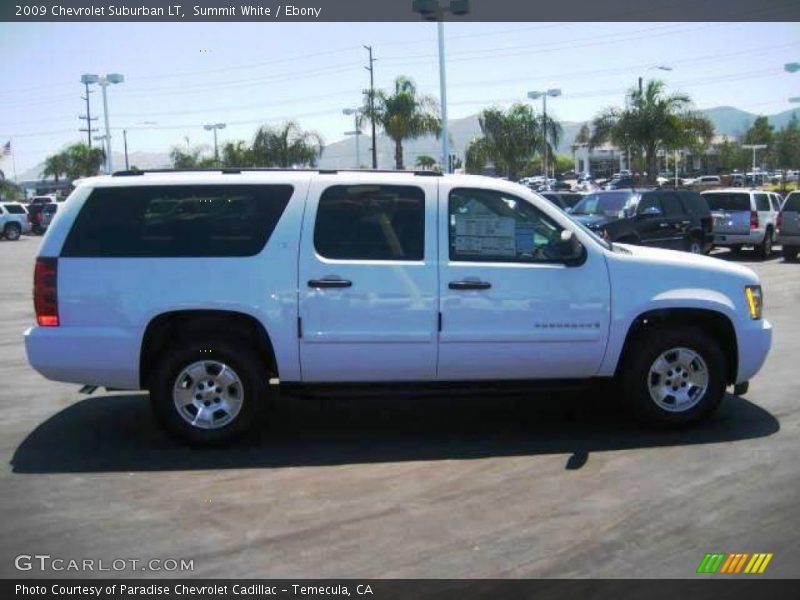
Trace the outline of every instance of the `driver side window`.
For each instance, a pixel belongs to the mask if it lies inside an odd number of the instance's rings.
[[[524,263],[555,262],[562,260],[561,227],[527,201],[499,191],[474,188],[456,188],[450,192],[448,204],[449,226],[449,257],[453,261],[488,262],[520,262]]]

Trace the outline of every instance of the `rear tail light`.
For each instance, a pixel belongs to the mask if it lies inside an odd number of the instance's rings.
[[[750,229],[758,229],[759,225],[759,222],[758,215],[757,211],[751,211],[750,216]]]
[[[36,259],[34,278],[34,306],[38,325],[48,327],[59,326],[57,282],[57,258],[49,257],[41,257]]]

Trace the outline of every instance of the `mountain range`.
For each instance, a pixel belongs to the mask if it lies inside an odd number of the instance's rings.
[[[745,133],[759,115],[732,107],[724,106],[697,111],[712,120],[716,133],[736,137]],[[327,144],[319,161],[320,168],[350,168],[356,166],[356,146],[354,137]],[[462,118],[450,120],[451,152],[462,157],[465,149],[471,140],[481,135],[477,114]],[[431,135],[404,143],[404,158],[407,167],[413,167],[418,156],[427,155],[438,158],[442,143]],[[129,155],[129,163],[143,169],[170,167],[168,152],[134,152]],[[377,141],[379,168],[394,168],[394,143],[383,134],[378,134]],[[570,148],[583,122],[561,122],[563,133],[558,149],[558,153],[571,154]],[[800,108],[785,111],[768,117],[770,123],[777,129],[784,127],[795,114],[800,119]],[[361,135],[359,143],[359,163],[362,167],[371,165],[370,147],[372,142],[368,135]],[[19,181],[35,180],[39,178],[43,165],[39,164],[19,175]],[[119,170],[124,163],[124,156],[118,153],[113,154],[114,163]]]

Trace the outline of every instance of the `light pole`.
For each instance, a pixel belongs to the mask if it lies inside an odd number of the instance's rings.
[[[356,166],[357,170],[361,166],[360,157],[359,138],[361,134],[359,121],[360,115],[360,110],[356,108],[345,108],[342,112],[346,116],[353,115],[354,117],[354,127],[353,131],[345,132],[345,135],[350,135],[355,136]]]
[[[756,165],[756,151],[762,149],[766,149],[768,146],[765,144],[743,144],[741,147],[744,149],[752,149],[752,171],[755,177]]]
[[[529,99],[535,100],[541,97],[543,101],[543,117],[542,122],[543,148],[542,155],[543,173],[545,178],[548,179],[548,169],[547,165],[548,161],[547,134],[547,123],[546,100],[548,96],[553,97],[557,97],[561,95],[561,90],[555,88],[542,91],[530,91],[527,95]]]
[[[215,163],[219,166],[218,140],[217,131],[225,128],[227,124],[223,123],[217,123],[213,124],[207,124],[203,126],[206,131],[213,131],[214,145],[214,149]]]
[[[123,128],[123,133],[124,147],[125,169],[126,171],[130,170],[129,164],[129,160],[127,138],[127,128]],[[135,129],[137,125],[154,126],[158,123],[154,121],[141,121],[134,124],[133,128]]]
[[[439,56],[440,94],[442,152],[441,160],[442,172],[450,173],[450,158],[449,135],[447,108],[445,55],[444,32],[443,15],[447,11],[454,15],[461,16],[468,14],[470,9],[469,0],[450,0],[448,7],[443,7],[438,0],[413,0],[412,5],[413,10],[421,15],[427,21],[437,21],[438,47]]]
[[[672,67],[664,65],[655,65],[649,67],[645,70],[645,74],[650,70],[673,71]],[[642,96],[643,92],[643,76],[638,76],[638,88],[639,96]]]
[[[84,75],[81,79],[86,81],[95,82],[102,87],[102,91],[104,114],[104,122],[105,132],[102,138],[105,143],[106,163],[106,172],[109,174],[113,172],[113,161],[111,151],[111,139],[107,95],[107,89],[110,84],[118,84],[124,82],[124,75],[116,73],[112,73],[104,76],[99,76],[91,74]],[[96,137],[95,139],[101,139]]]
[[[99,78],[97,75],[91,74],[82,74],[80,81],[85,87],[85,91],[86,113],[85,117],[81,116],[78,118],[85,119],[87,123],[86,127],[88,147],[92,148],[92,121],[97,119],[91,117],[90,104],[90,91],[89,86],[98,82]]]

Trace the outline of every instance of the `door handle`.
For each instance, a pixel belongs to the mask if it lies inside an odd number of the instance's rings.
[[[670,227],[670,224],[665,222],[662,222],[658,224],[660,228],[665,228]]]
[[[352,286],[352,281],[338,278],[323,278],[321,279],[312,279],[307,282],[309,287],[316,288],[346,288]]]
[[[449,289],[454,290],[483,290],[491,288],[491,283],[485,281],[475,280],[463,280],[459,281],[453,281],[448,284]]]

